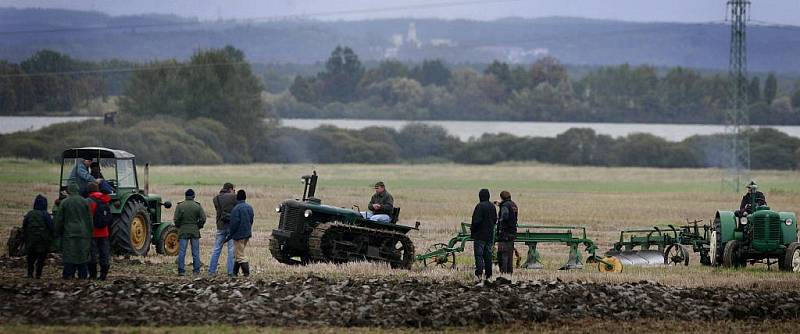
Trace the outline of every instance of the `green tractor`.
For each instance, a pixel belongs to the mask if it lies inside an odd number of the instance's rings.
[[[169,209],[172,204],[168,201],[163,201],[160,195],[150,194],[148,188],[149,166],[145,164],[145,189],[139,188],[135,156],[125,151],[96,147],[66,149],[62,155],[59,195],[59,200],[65,197],[70,175],[75,165],[81,163],[84,157],[98,163],[106,180],[114,191],[110,195],[112,200],[109,204],[115,221],[109,226],[110,239],[113,253],[120,255],[128,255],[145,256],[155,243],[157,253],[172,256],[177,255],[179,242],[177,230],[173,223],[161,221],[162,207]],[[53,209],[55,214],[58,209],[58,200]]]
[[[710,255],[713,265],[720,265],[724,267],[736,268],[759,262],[765,263],[769,266],[776,263],[781,271],[789,271],[800,272],[800,243],[798,243],[797,218],[795,213],[774,211],[764,202],[760,203],[756,201],[756,185],[752,183],[749,189],[751,200],[745,210],[729,211],[717,211],[712,228],[710,239]]]
[[[278,228],[273,230],[269,245],[272,256],[279,262],[286,264],[306,264],[312,262],[324,262],[341,263],[353,261],[366,261],[387,263],[393,268],[410,269],[414,259],[414,245],[406,233],[418,227],[413,227],[396,224],[400,209],[396,207],[390,223],[372,221],[364,218],[357,209],[350,209],[322,204],[320,199],[314,197],[318,178],[315,172],[300,178],[305,186],[302,199],[283,201],[275,210],[280,215]]]

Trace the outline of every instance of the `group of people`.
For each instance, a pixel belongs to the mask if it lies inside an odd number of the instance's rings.
[[[500,273],[512,276],[513,270],[514,242],[516,238],[518,215],[518,208],[511,198],[511,193],[505,190],[500,192],[501,201],[490,202],[490,193],[488,189],[480,189],[479,194],[479,203],[474,207],[470,229],[471,237],[474,241],[475,275],[475,281],[480,287],[489,282],[492,276],[493,256],[493,243],[497,242],[497,257],[499,261]]]
[[[216,232],[208,272],[211,276],[217,273],[219,259],[223,247],[227,246],[227,273],[229,277],[239,276],[240,271],[244,277],[250,276],[250,268],[248,259],[245,254],[245,249],[252,234],[252,227],[254,220],[254,209],[246,202],[247,194],[245,190],[241,189],[237,191],[232,183],[225,183],[220,191],[212,200],[216,211]],[[201,267],[200,252],[200,230],[204,227],[206,216],[201,204],[195,201],[195,193],[192,188],[185,191],[185,200],[177,204],[174,215],[174,222],[179,234],[179,252],[177,262],[179,276],[185,276],[185,259],[187,248],[190,244],[193,260],[193,274],[200,274]]]

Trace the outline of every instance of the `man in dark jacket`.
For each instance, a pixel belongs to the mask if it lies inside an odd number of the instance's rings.
[[[185,261],[186,249],[189,243],[191,243],[191,247],[193,262],[193,274],[200,274],[201,265],[199,244],[200,232],[206,220],[205,213],[200,204],[194,200],[195,196],[193,189],[188,189],[185,193],[185,200],[177,204],[174,215],[174,223],[178,230],[179,237],[178,272],[179,276],[185,276]]]
[[[511,194],[507,191],[500,192],[501,202],[499,203],[500,211],[498,222],[498,229],[497,234],[498,238],[498,257],[500,261],[500,272],[504,274],[513,274],[513,264],[514,242],[516,236],[518,213],[518,207],[511,199]]]
[[[43,268],[54,234],[54,229],[52,217],[47,211],[47,199],[41,194],[36,196],[33,205],[33,209],[24,216],[22,230],[27,256],[27,278],[41,278]],[[35,277],[34,274],[34,266],[35,268]]]
[[[392,195],[385,189],[385,185],[381,180],[374,185],[375,191],[367,207],[369,211],[361,213],[365,218],[374,221],[387,222],[387,223],[392,221],[392,217],[394,206]]]
[[[98,183],[90,183],[87,187],[89,194],[89,202],[90,210],[93,220],[93,228],[90,260],[88,264],[89,278],[94,279],[106,280],[110,267],[110,253],[109,226],[113,220],[109,204],[112,198],[105,192],[101,192]],[[97,266],[99,262],[100,268],[100,276],[97,275]]]
[[[497,214],[495,206],[489,201],[490,195],[488,188],[479,190],[479,203],[475,206],[472,216],[472,222],[470,228],[471,236],[474,241],[475,275],[475,280],[477,284],[481,285],[492,277],[492,259],[493,235],[495,224],[497,220]]]
[[[90,259],[90,253],[93,224],[87,200],[81,197],[77,183],[70,183],[68,187],[69,196],[60,202],[58,210],[55,217],[55,223],[56,233],[62,240],[62,251],[64,267],[63,270],[63,279],[70,279],[74,277],[76,270],[80,279],[86,279],[88,276],[88,271],[87,264]]]
[[[747,192],[743,197],[740,204],[740,208],[738,213],[741,217],[745,212],[752,213],[756,206],[768,205],[767,204],[765,196],[762,192],[757,190],[758,186],[753,180],[746,186]],[[752,205],[755,204],[755,207]]]
[[[227,245],[227,255],[226,260],[228,276],[233,276],[234,270],[234,246],[233,242],[226,242],[229,231],[230,214],[234,207],[237,203],[236,199],[235,186],[231,183],[225,183],[219,193],[212,199],[216,212],[216,225],[217,229],[214,246],[213,247],[208,271],[210,275],[215,275],[223,245]]]
[[[235,263],[234,266],[234,276],[238,276],[239,269],[241,269],[245,277],[249,276],[250,270],[248,260],[244,253],[247,244],[252,234],[252,227],[254,219],[254,213],[253,208],[246,202],[246,192],[241,189],[236,193],[237,203],[231,213],[230,225],[229,230],[229,235],[226,241],[233,240],[234,244]]]

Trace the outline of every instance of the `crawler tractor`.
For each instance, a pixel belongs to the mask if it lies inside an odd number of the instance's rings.
[[[367,261],[388,263],[392,268],[410,268],[414,260],[414,245],[406,234],[411,230],[417,228],[397,224],[399,208],[394,209],[391,222],[387,223],[368,220],[357,210],[344,208],[323,204],[321,200],[315,197],[318,175],[314,172],[301,178],[304,185],[303,199],[286,200],[275,209],[279,215],[279,227],[272,231],[270,242],[270,252],[277,261],[287,264],[306,264],[312,262],[324,262],[341,263],[353,261]]]

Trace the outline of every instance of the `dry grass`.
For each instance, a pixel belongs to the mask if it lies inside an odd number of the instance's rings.
[[[609,248],[622,228],[636,227],[643,228],[659,224],[679,224],[687,219],[708,219],[719,209],[729,209],[738,205],[740,194],[720,191],[723,172],[712,169],[673,169],[569,167],[532,164],[508,164],[493,166],[435,165],[328,165],[158,166],[151,168],[152,180],[151,191],[175,202],[181,200],[185,188],[193,187],[209,215],[213,215],[212,197],[224,182],[229,181],[248,191],[248,200],[256,209],[256,227],[248,251],[256,275],[269,277],[311,274],[337,276],[387,276],[469,280],[471,273],[471,247],[458,258],[461,265],[457,271],[419,268],[410,271],[392,270],[382,265],[357,263],[340,266],[319,264],[302,267],[292,267],[279,264],[272,259],[267,250],[269,233],[278,224],[274,208],[283,199],[300,197],[303,191],[298,177],[316,168],[321,177],[317,195],[325,203],[346,207],[356,204],[364,207],[372,191],[370,185],[377,180],[385,181],[398,206],[402,207],[401,222],[410,225],[415,221],[422,221],[421,231],[412,231],[410,235],[420,253],[434,243],[445,242],[456,233],[460,222],[467,221],[477,200],[477,191],[483,187],[489,188],[495,199],[500,190],[510,190],[521,211],[521,224],[583,225],[589,227],[589,235],[603,251]],[[684,268],[626,268],[623,274],[602,274],[587,266],[584,270],[565,272],[555,270],[567,259],[567,247],[550,245],[541,248],[547,270],[537,271],[522,270],[514,276],[520,279],[552,279],[610,282],[649,280],[677,286],[727,286],[794,289],[800,288],[800,275],[765,270],[765,265],[739,272],[701,267],[694,256],[691,266]],[[0,235],[5,241],[10,226],[18,224],[38,192],[54,199],[59,166],[38,162],[11,160],[0,160]],[[754,173],[773,208],[789,211],[800,211],[800,172],[765,171]],[[147,260],[153,267],[138,272],[144,275],[172,275],[174,259],[160,256],[150,256]],[[203,231],[202,246],[203,260],[207,262],[213,241],[214,227],[210,222]],[[167,210],[163,220],[171,220],[173,210]]]

